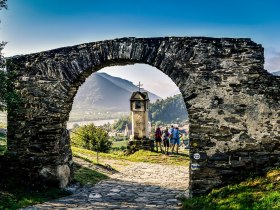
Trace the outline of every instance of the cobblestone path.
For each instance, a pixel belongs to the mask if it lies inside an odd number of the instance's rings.
[[[43,209],[180,209],[182,203],[176,198],[188,188],[188,167],[180,166],[171,166],[147,163],[132,163],[120,169],[120,172],[110,175],[110,179],[104,180],[93,186],[86,186],[81,188],[71,189],[74,191],[73,195],[30,207],[24,209],[28,210]],[[75,159],[81,164],[87,167],[86,163],[79,159]]]

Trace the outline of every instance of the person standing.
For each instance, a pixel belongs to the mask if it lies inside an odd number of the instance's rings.
[[[171,134],[169,135],[170,141],[170,147],[173,148],[174,142],[173,135],[174,131],[174,127],[172,124],[169,132]]]
[[[176,127],[173,132],[172,136],[173,146],[172,144],[172,149],[171,153],[173,154],[175,145],[176,145],[176,154],[178,154],[179,147],[180,143],[180,139],[182,136],[182,135],[179,131],[178,127]]]
[[[170,134],[168,130],[168,127],[166,127],[166,128],[163,132],[163,142],[164,150],[165,154],[169,155],[168,151],[169,149],[169,138]]]
[[[158,126],[155,133],[155,138],[156,146],[156,150],[158,153],[158,148],[159,146],[162,153],[162,144],[161,146],[162,140],[162,132],[159,126]]]

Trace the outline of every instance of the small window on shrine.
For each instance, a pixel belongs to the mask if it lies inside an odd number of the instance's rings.
[[[141,102],[139,101],[135,101],[135,109],[141,109]]]

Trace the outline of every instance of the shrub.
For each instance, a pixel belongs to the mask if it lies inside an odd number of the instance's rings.
[[[105,152],[109,152],[112,146],[112,142],[110,141],[109,140],[108,134],[104,129],[97,127],[93,124],[89,124],[89,125],[82,126],[76,128],[71,131],[71,141],[72,145],[90,150],[94,151]]]

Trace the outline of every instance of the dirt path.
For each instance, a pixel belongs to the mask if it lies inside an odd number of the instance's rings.
[[[82,165],[106,174],[110,177],[110,179],[102,181],[93,186],[87,186],[75,189],[73,195],[27,208],[25,209],[98,209],[180,209],[181,202],[177,199],[178,195],[183,193],[188,187],[188,167],[180,166],[173,166],[148,163],[136,163],[127,161],[121,164],[116,160],[112,160],[111,165],[114,166],[114,164],[118,165],[118,172],[114,173],[113,171],[107,170],[102,167],[91,164],[81,159],[75,158],[74,160],[77,164]]]

